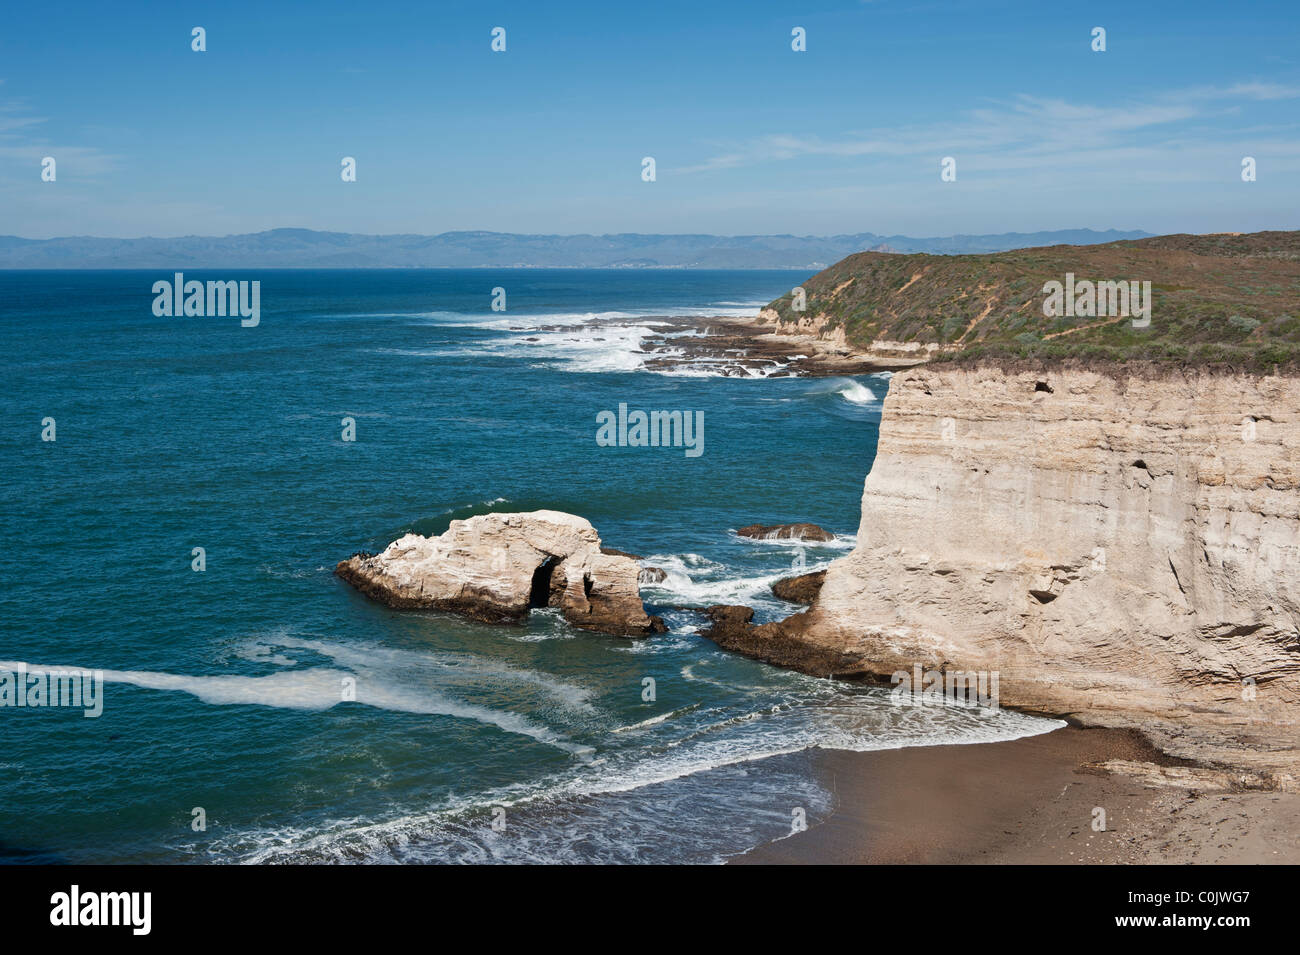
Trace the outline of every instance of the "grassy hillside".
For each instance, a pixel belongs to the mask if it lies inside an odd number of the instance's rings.
[[[1300,357],[1300,231],[1246,234],[1174,235],[1088,246],[1052,246],[992,254],[947,256],[866,252],[850,256],[804,282],[808,305],[802,317],[792,311],[790,294],[770,304],[784,321],[822,316],[830,328],[843,326],[850,343],[864,347],[877,340],[934,343],[952,347],[940,360],[969,360],[977,357],[1127,359],[1225,363],[1245,366],[1294,365]],[[1126,317],[1045,317],[1043,286],[1050,281],[1064,282],[1068,271],[1078,280],[1151,282],[1150,326],[1142,328]]]

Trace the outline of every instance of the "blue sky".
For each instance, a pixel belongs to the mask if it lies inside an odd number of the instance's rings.
[[[1296,228],[1300,199],[1300,3],[857,2],[785,3],[397,3],[369,0],[363,3],[115,3],[9,4],[0,38],[0,233],[26,236],[230,234],[285,226],[385,234],[476,229],[522,232],[892,233],[938,235],[1085,227],[1206,232]],[[357,158],[358,182],[340,181],[343,156]],[[1256,157],[1258,181],[1241,182],[1241,157]],[[957,159],[957,182],[939,181],[943,156]],[[189,49],[193,26],[207,29],[207,53]],[[507,52],[489,50],[494,26],[507,28]],[[40,161],[57,159],[57,182],[41,182]],[[643,156],[656,158],[657,182],[640,180]],[[794,26],[807,30],[807,52],[789,48]],[[1096,25],[1107,29],[1107,52],[1089,48]]]

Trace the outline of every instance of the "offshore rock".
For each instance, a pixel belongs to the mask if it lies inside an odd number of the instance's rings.
[[[803,625],[806,612],[782,621],[755,626],[752,622],[754,611],[745,605],[717,605],[706,608],[703,613],[711,622],[711,626],[697,632],[722,647],[763,662],[822,677],[837,676],[855,678],[868,678],[872,672],[856,655],[804,639]]]
[[[602,552],[597,532],[586,519],[570,514],[547,510],[531,512],[485,514],[454,522],[438,538],[409,534],[393,542],[378,555],[358,554],[338,564],[334,573],[370,597],[395,608],[444,610],[492,623],[521,622],[533,608],[554,607],[575,627],[629,637],[640,637],[665,630],[661,619],[646,614],[638,592],[639,565],[630,557]]]
[[[804,540],[818,542],[827,542],[835,540],[833,534],[816,525],[809,523],[793,523],[791,524],[761,525],[757,524],[743,527],[736,531],[738,536],[754,539],[779,540]]]
[[[810,604],[814,601],[824,582],[826,575],[826,570],[822,570],[775,581],[770,587],[775,596],[782,600],[795,603]]]

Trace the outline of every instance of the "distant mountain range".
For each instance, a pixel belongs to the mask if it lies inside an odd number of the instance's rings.
[[[1096,231],[1088,229],[921,238],[866,233],[820,237],[784,235],[723,236],[696,234],[535,235],[471,231],[424,235],[370,235],[285,228],[257,233],[216,237],[134,238],[65,237],[39,240],[0,235],[0,269],[367,268],[493,268],[528,267],[572,268],[821,269],[857,251],[952,254],[990,253],[1021,248],[1063,244],[1088,245],[1150,236],[1147,232]]]

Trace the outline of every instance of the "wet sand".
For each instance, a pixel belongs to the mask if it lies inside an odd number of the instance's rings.
[[[835,798],[836,807],[825,821],[733,860],[736,864],[951,863],[1032,864],[1116,863],[1300,863],[1300,793],[1237,791],[1151,783],[1148,778],[1105,771],[1091,764],[1117,759],[1169,767],[1178,762],[1159,755],[1137,732],[1068,727],[1046,734],[1008,742],[911,748],[876,752],[817,751],[815,766]],[[1105,810],[1105,831],[1094,831],[1095,809]]]

